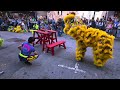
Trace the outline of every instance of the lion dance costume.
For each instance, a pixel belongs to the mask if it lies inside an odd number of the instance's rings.
[[[13,32],[20,33],[27,32],[27,30],[23,30],[20,25],[15,26],[17,27],[9,26],[8,30],[9,32]]]
[[[4,41],[1,37],[0,40],[0,47],[3,46]]]
[[[86,49],[87,47],[91,47],[93,48],[94,60],[94,64],[99,67],[100,67],[104,66],[108,59],[113,58],[112,56],[113,52],[114,36],[110,35],[103,31],[95,28],[87,28],[87,26],[82,23],[80,23],[79,19],[76,18],[74,14],[70,14],[66,16],[65,16],[64,20],[65,24],[64,33],[68,34],[69,35],[75,39],[76,41],[77,46],[76,51],[76,60],[79,61],[83,60],[84,54],[85,56]]]

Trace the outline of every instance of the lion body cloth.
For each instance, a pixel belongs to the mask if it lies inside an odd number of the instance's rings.
[[[80,23],[79,24],[78,18],[77,20],[74,14],[70,14],[66,16],[65,16],[64,20],[65,24],[64,33],[68,34],[69,35],[75,39],[76,41],[77,48],[76,49],[76,60],[79,61],[83,60],[86,50],[87,47],[91,47],[93,48],[94,60],[94,64],[99,67],[100,67],[104,66],[107,61],[111,58],[113,58],[113,48],[114,40],[114,36],[108,34],[104,31],[94,28],[87,28],[87,26]]]

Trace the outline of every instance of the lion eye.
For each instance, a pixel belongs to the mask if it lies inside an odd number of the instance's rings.
[[[75,22],[74,21],[74,19],[71,19],[71,23]]]

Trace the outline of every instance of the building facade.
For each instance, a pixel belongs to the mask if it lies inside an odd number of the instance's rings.
[[[71,12],[75,12],[77,16],[80,16],[78,17],[83,18],[92,19],[92,18],[94,15],[94,11],[51,11],[47,13],[47,17],[51,18],[49,19],[55,18],[53,19],[58,20],[58,18],[64,18],[64,16],[65,16]],[[100,18],[102,18],[102,16],[105,16],[107,12],[108,11],[97,11],[99,12],[95,12],[95,19]]]
[[[115,11],[107,11],[106,18],[107,19],[109,17],[113,18],[115,13]]]
[[[63,17],[72,12],[78,13],[75,11],[51,11],[47,13],[47,17],[50,19],[53,19],[53,17],[56,21],[60,18],[65,18]]]
[[[47,11],[36,11],[36,15],[38,20],[40,17],[41,16],[47,16]]]

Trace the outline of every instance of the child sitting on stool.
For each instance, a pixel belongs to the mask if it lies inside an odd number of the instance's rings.
[[[37,51],[36,53],[34,46],[33,48],[33,44],[35,40],[35,38],[34,37],[30,37],[28,40],[28,42],[24,42],[22,45],[18,46],[18,50],[19,49],[22,51],[19,53],[19,57],[20,61],[26,62],[25,63],[25,64],[32,65],[31,61],[32,61],[38,58],[38,56]],[[34,55],[31,55],[33,51]]]

